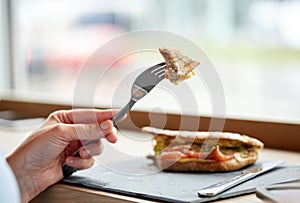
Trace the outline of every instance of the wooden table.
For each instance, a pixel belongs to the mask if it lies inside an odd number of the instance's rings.
[[[154,202],[152,201],[144,200],[136,198],[101,191],[97,190],[57,183],[46,190],[30,202],[35,203],[43,202],[41,203],[52,203],[56,202],[73,203],[78,202],[82,203],[87,202],[107,202],[105,203],[114,202],[126,203],[131,202]],[[5,154],[10,153],[22,140],[26,138],[30,131],[15,131],[4,129],[0,129],[1,147]],[[286,163],[300,165],[300,158],[299,160],[300,153],[296,152],[286,151],[271,149],[265,149],[261,151],[260,157],[265,160],[285,160]],[[227,203],[231,202],[246,203],[255,202],[259,203],[264,202],[258,198],[257,198],[255,194],[252,194],[220,201],[217,202]],[[131,143],[123,137],[118,142],[125,145],[127,145]],[[142,147],[145,151],[149,150],[149,145]]]

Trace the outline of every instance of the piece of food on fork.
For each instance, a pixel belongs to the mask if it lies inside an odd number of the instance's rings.
[[[166,73],[166,79],[169,79],[172,83],[177,84],[195,75],[195,67],[196,67],[200,64],[199,62],[192,59],[187,56],[183,55],[179,50],[175,49],[164,48],[160,48],[159,50],[165,60],[167,66],[165,71]]]

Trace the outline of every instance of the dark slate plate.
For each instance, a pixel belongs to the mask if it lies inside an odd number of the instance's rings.
[[[158,171],[156,167],[152,165],[151,161],[144,158],[139,158],[139,159],[108,165],[95,164],[95,166],[90,169],[77,172],[70,177],[62,180],[63,183],[73,184],[96,189],[135,197],[167,202],[205,202],[228,198],[247,194],[254,193],[257,186],[271,185],[274,184],[288,182],[300,179],[300,166],[284,165],[267,173],[241,184],[215,197],[200,197],[196,194],[198,190],[212,184],[238,175],[241,171],[222,173],[190,173],[164,172]],[[256,162],[261,164],[262,161]]]

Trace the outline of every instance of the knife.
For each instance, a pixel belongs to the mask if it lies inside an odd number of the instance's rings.
[[[227,179],[223,181],[217,183],[204,188],[198,191],[198,195],[201,196],[215,196],[235,186],[255,177],[270,170],[275,168],[284,163],[284,161],[273,161],[271,162],[267,162],[244,170],[238,175],[230,179]]]

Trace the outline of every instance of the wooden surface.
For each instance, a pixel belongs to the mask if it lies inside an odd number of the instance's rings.
[[[94,202],[101,203],[130,203],[134,202],[145,203],[149,202],[153,203],[150,201],[129,197],[100,191],[79,187],[71,186],[63,184],[57,184],[49,188],[38,196],[33,200],[32,199],[31,203],[55,203],[59,202],[68,203],[90,203]]]

